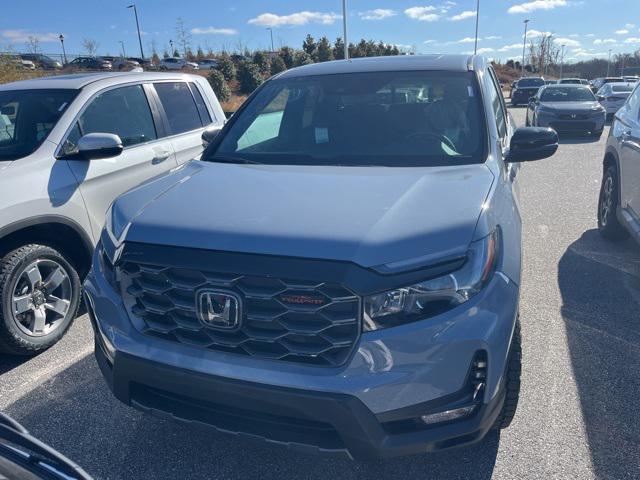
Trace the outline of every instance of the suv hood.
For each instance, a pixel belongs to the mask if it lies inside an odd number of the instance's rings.
[[[373,267],[406,261],[415,268],[441,259],[464,255],[472,239],[478,219],[493,181],[493,175],[484,164],[464,166],[408,168],[245,165],[208,163],[193,161],[184,168],[135,189],[119,198],[114,204],[114,217],[130,224],[125,241],[224,251],[349,261],[365,267]]]

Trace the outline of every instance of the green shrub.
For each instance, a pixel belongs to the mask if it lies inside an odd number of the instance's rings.
[[[287,68],[284,60],[279,56],[272,58],[270,70],[271,75],[275,75],[283,71],[287,70]]]
[[[217,59],[218,64],[217,69],[219,71],[223,74],[225,80],[230,81],[234,79],[236,75],[236,68],[233,62],[228,54],[224,53]]]
[[[258,67],[255,63],[248,61],[242,61],[239,65],[237,76],[241,93],[249,94],[262,84],[263,80]]]
[[[228,85],[222,72],[218,70],[211,70],[208,76],[208,80],[217,97],[219,101],[224,102],[228,101],[231,97],[231,91]]]

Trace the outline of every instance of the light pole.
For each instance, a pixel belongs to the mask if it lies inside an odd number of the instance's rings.
[[[273,35],[273,31],[272,27],[269,27],[266,29],[270,31],[271,45],[271,52],[274,52],[274,44]]]
[[[480,0],[477,0],[476,17],[475,34],[474,55],[477,53],[478,33],[479,21],[479,10]]]
[[[610,74],[610,62],[611,54],[612,50],[610,48],[608,51],[607,74],[606,75],[608,78]]]
[[[347,60],[349,59],[348,41],[347,36],[347,11],[346,0],[342,0],[343,16],[343,26],[344,48],[344,59]]]
[[[525,26],[524,29],[523,52],[522,55],[521,73],[521,77],[524,77],[525,59],[525,52],[526,44],[527,32],[528,24],[530,20],[525,18],[524,23]]]
[[[174,56],[175,49],[174,51],[174,49],[173,42],[170,38],[169,43],[170,43],[171,55],[169,55],[173,58]]]
[[[136,6],[135,4],[130,4],[132,5],[127,6],[127,8],[133,8],[134,13],[135,17],[139,42],[141,58],[144,59],[143,47],[142,46],[140,29]]]
[[[58,38],[59,38],[60,41],[62,46],[63,56],[63,60],[65,65],[67,64],[67,60],[66,53],[64,45],[64,38],[63,34],[60,34]]]
[[[122,49],[122,54],[123,58],[127,58],[126,57],[125,49],[123,41],[119,41],[120,44]]]
[[[561,47],[561,55],[560,74],[560,79],[564,78],[563,77],[563,71],[564,55],[564,51],[566,46],[564,43]]]

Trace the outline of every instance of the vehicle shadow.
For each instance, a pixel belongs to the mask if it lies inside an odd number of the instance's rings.
[[[303,455],[275,447],[214,433],[206,428],[185,425],[141,413],[118,402],[105,385],[91,354],[30,392],[9,407],[6,412],[20,422],[33,434],[75,461],[94,477],[103,479],[212,478],[258,478],[264,480],[290,478],[326,479],[417,478],[421,480],[447,478],[488,479],[492,476],[499,445],[499,434],[493,431],[481,442],[473,446],[435,454],[428,454],[372,463],[355,462]]]
[[[640,253],[636,245],[627,242],[616,244],[605,241],[596,230],[589,230],[568,248],[559,262],[559,285],[563,303],[561,311],[565,324],[573,370],[577,386],[594,470],[598,478],[638,478],[640,471],[640,422],[637,417],[640,405]]]

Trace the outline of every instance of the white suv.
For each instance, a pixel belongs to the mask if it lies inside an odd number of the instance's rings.
[[[161,59],[159,66],[160,70],[198,70],[199,68],[198,64],[194,62],[190,62],[184,59],[180,58],[172,58]]]
[[[224,114],[209,84],[202,77],[182,74],[136,73],[103,73],[62,76],[16,82],[0,86],[0,248],[0,351],[16,354],[30,354],[51,346],[64,334],[76,314],[81,296],[81,280],[90,268],[91,253],[99,237],[108,207],[117,196],[151,178],[169,171],[202,153],[202,133],[209,124],[221,126],[224,122]]]
[[[607,142],[603,166],[603,177],[598,206],[598,226],[601,233],[604,237],[613,240],[621,240],[630,237],[640,243],[640,84],[636,84],[635,88],[624,104],[614,115]]]

